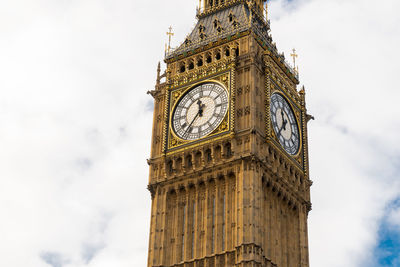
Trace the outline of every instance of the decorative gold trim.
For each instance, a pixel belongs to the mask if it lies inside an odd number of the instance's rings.
[[[173,101],[171,101],[172,106],[169,118],[169,125],[170,133],[172,133],[174,138],[175,138],[184,143],[188,142],[192,142],[208,137],[214,133],[217,129],[219,129],[221,124],[225,121],[227,116],[226,116],[229,112],[229,108],[225,111],[224,117],[218,125],[214,130],[213,132],[206,136],[195,140],[189,140],[183,139],[178,136],[173,129],[172,124],[172,120],[173,114],[178,104],[183,97],[190,91],[199,86],[203,84],[208,84],[213,83],[221,85],[228,95],[228,99],[229,103],[230,95],[228,89],[221,82],[214,80],[204,80],[206,81],[199,82],[189,86],[183,90],[178,90],[178,92],[171,92],[171,94],[175,96],[174,97]],[[230,102],[229,105],[230,107]]]
[[[181,60],[185,59],[189,57],[198,55],[198,54],[207,52],[209,50],[215,49],[219,46],[222,46],[233,42],[250,34],[250,30],[244,30],[246,31],[238,32],[233,35],[224,38],[214,42],[211,42],[189,51],[185,53],[183,52],[178,54],[174,56],[168,57],[168,54],[166,60],[164,61],[168,64],[176,63]],[[171,52],[175,54],[176,51]]]
[[[194,83],[179,87],[174,88],[169,90],[169,98],[171,98],[171,101],[169,101],[168,114],[167,146],[166,149],[167,151],[173,149],[192,143],[196,145],[203,140],[208,140],[220,134],[227,133],[231,130],[232,126],[231,114],[232,104],[231,93],[232,95],[232,88],[231,84],[232,78],[232,71],[230,68],[229,70],[221,73],[213,77],[208,78]],[[185,140],[176,135],[172,127],[172,119],[173,113],[180,99],[188,92],[194,88],[205,83],[216,83],[223,87],[227,91],[229,103],[229,106],[225,114],[224,118],[213,132],[206,136],[195,140]]]
[[[301,114],[293,108],[293,104],[291,102],[286,96],[283,91],[279,90],[275,90],[270,94],[270,98],[273,94],[280,94],[290,106],[295,116],[297,126],[299,135],[299,147],[297,153],[293,155],[287,152],[280,143],[276,135],[275,130],[272,131],[272,136],[273,136],[275,140],[277,140],[280,145],[287,154],[294,158],[300,157],[299,156],[303,149],[303,135],[302,127],[301,128],[299,122],[301,119]],[[271,98],[270,99],[269,97],[269,103],[271,100]],[[269,113],[271,112],[269,109]],[[298,109],[297,106],[296,109]]]
[[[192,144],[186,145],[182,145],[172,148],[166,152],[166,156],[170,156],[176,154],[178,154],[184,151],[193,149],[194,148],[198,148],[210,142],[211,138],[213,142],[217,142],[223,140],[231,140],[232,137],[233,139],[233,133],[231,133],[227,132],[226,134],[222,133],[221,133],[209,138],[200,139],[196,141],[193,141]]]
[[[291,82],[297,85],[299,82],[298,76],[296,76],[295,70],[286,64],[286,62],[279,57],[278,52],[275,46],[275,51],[271,51],[271,50],[259,37],[255,39],[259,45],[267,49],[265,54],[269,56],[275,64],[277,66],[278,66],[279,71],[283,72]],[[275,45],[273,42],[273,46]]]
[[[271,79],[269,69],[268,71],[268,67],[265,71],[265,85],[266,91],[265,89],[266,101],[266,134],[267,138],[270,137],[271,137],[271,121],[270,108],[271,90]]]
[[[162,134],[163,135],[162,144],[162,152],[165,153],[167,149],[167,131],[168,133],[167,124],[167,119],[166,119],[168,115],[168,109],[170,98],[168,93],[166,92],[164,96],[165,97],[164,106],[164,118]]]
[[[236,58],[235,47],[231,47],[231,52],[230,50],[231,55],[231,59],[229,69],[230,67],[231,80],[230,85],[231,85],[230,89],[231,93],[231,100],[230,98],[231,104],[231,115],[230,113],[231,134],[234,134],[235,126],[235,117],[236,93],[236,66],[235,61],[236,63]]]
[[[307,131],[306,112],[305,93],[304,86],[303,88],[300,92],[301,99],[301,103],[302,125],[303,140],[304,144],[303,153],[303,162],[304,174],[307,179],[309,179],[308,152],[308,135]]]

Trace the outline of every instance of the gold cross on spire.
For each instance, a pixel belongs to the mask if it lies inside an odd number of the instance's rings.
[[[290,55],[293,57],[293,66],[295,71],[298,72],[298,67],[296,65],[296,59],[298,56],[297,52],[296,54],[296,49],[293,49],[292,52],[294,52]]]
[[[171,40],[173,35],[174,37],[174,33],[172,31],[173,27],[172,29],[172,26],[169,27],[169,32],[165,33],[168,35],[169,39],[168,48],[167,47],[168,52],[170,51],[171,47]]]

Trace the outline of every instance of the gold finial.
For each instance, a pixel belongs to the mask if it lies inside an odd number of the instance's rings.
[[[169,27],[169,32],[165,33],[168,35],[169,39],[169,41],[167,51],[169,52],[171,48],[171,40],[173,35],[174,37],[174,33],[172,31],[173,27],[172,29],[172,26]]]
[[[294,52],[290,55],[293,57],[293,65],[294,69],[298,74],[298,66],[296,66],[296,59],[298,56],[297,52],[296,54],[296,49],[293,49],[292,52]]]
[[[157,77],[156,84],[159,85],[160,83],[161,77],[160,72],[161,74],[161,64],[159,61],[157,68]]]
[[[197,15],[199,15],[202,11],[202,6],[201,8],[202,0],[199,0],[199,4],[197,8]]]

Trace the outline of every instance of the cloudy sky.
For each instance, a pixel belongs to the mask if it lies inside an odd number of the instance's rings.
[[[21,267],[129,267],[146,265],[151,194],[146,191],[148,176],[146,160],[149,156],[152,119],[152,98],[145,93],[154,87],[157,64],[163,57],[167,29],[171,24],[176,32],[172,45],[177,46],[194,25],[197,0],[143,1],[133,0],[0,0],[0,266]],[[310,258],[313,267],[377,267],[400,266],[400,185],[399,181],[400,159],[400,88],[398,80],[400,69],[400,0],[271,0],[270,13],[273,37],[281,51],[288,55],[294,47],[298,50],[301,81],[306,87],[309,112],[315,116],[309,127],[313,210],[309,215]]]

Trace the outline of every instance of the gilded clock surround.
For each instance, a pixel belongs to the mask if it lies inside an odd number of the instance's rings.
[[[306,159],[303,154],[308,150],[303,148],[305,129],[306,126],[304,126],[307,122],[305,116],[303,116],[306,112],[302,106],[306,103],[302,101],[302,96],[304,96],[304,92],[303,88],[298,94],[290,84],[290,79],[284,76],[284,73],[273,64],[271,64],[272,73],[266,73],[266,88],[265,93],[268,100],[275,93],[279,93],[286,99],[295,115],[300,137],[299,140],[299,149],[296,155],[290,155],[283,153],[287,160],[294,161],[299,169],[308,169],[308,155]],[[272,128],[272,123],[270,115],[270,102],[266,101],[266,125],[267,123],[266,132],[267,140],[272,141],[276,148],[284,150],[280,144],[276,135]],[[266,60],[271,61],[271,59],[266,57]]]
[[[228,71],[200,81],[195,83],[190,84],[171,89],[169,94],[171,99],[169,105],[168,109],[170,112],[169,116],[168,139],[168,145],[167,150],[169,150],[181,147],[194,142],[204,142],[204,140],[223,134],[228,134],[231,130],[232,126],[231,113],[231,108],[234,104],[231,100],[231,72],[229,69]],[[180,99],[189,91],[193,88],[204,83],[216,83],[222,86],[226,90],[228,94],[229,104],[228,110],[224,118],[216,129],[214,130],[208,135],[197,140],[185,140],[177,136],[172,128],[172,122],[173,112],[178,104]]]
[[[299,129],[300,129],[299,124],[299,119],[300,115],[298,111],[297,112],[295,111],[293,106],[290,102],[281,91],[275,91],[276,92],[273,92],[271,98],[274,94],[278,95],[283,98],[284,101],[288,104],[289,108],[293,113],[294,117],[294,122],[296,125],[297,129],[297,134],[299,135],[298,140],[298,145],[296,153],[291,153],[287,152],[293,157],[295,157],[299,155],[301,147],[301,135]],[[273,131],[273,134],[277,141],[279,142],[279,135],[278,137],[276,131]],[[283,144],[280,145],[283,146]]]
[[[171,111],[170,129],[175,136],[181,140],[188,141],[196,141],[209,136],[222,122],[229,110],[229,98],[227,89],[222,84],[211,81],[206,81],[206,82],[195,85],[181,95],[180,99],[176,101]]]
[[[148,188],[152,198],[152,205],[148,262],[148,267],[255,267],[309,267],[307,225],[307,215],[311,209],[308,158],[307,113],[305,99],[305,89],[298,90],[299,79],[297,71],[287,64],[283,55],[279,53],[269,33],[269,22],[266,18],[262,0],[229,0],[225,1],[200,1],[205,5],[198,12],[198,23],[180,47],[167,50],[165,61],[167,66],[164,74],[158,66],[155,90],[149,92],[155,99],[151,156],[148,162],[150,169]],[[204,82],[217,82],[227,89],[230,100],[230,106],[223,122],[212,134],[195,141],[188,141],[177,138],[171,128],[172,113],[177,102],[191,88]],[[297,155],[291,156],[282,148],[272,128],[270,112],[270,98],[273,93],[279,93],[287,100],[295,115],[299,130],[300,146]]]
[[[282,90],[277,89],[277,90],[272,91],[271,96],[276,93],[280,95],[286,100],[289,105],[295,116],[295,122],[296,122],[299,133],[299,147],[297,152],[298,153],[288,156],[293,158],[299,163],[301,163],[302,142],[302,133],[301,128],[302,130],[301,123],[302,123],[301,112],[300,108],[294,105],[293,104],[291,100],[284,94]],[[275,131],[271,130],[271,135],[274,139],[274,140],[278,145],[280,147],[283,149],[279,142],[277,135],[276,135]]]

